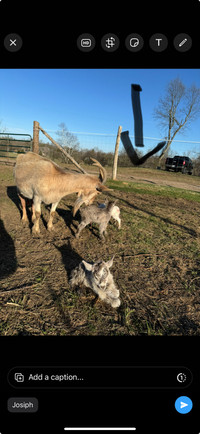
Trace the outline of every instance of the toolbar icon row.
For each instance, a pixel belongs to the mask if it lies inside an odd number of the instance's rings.
[[[168,46],[168,39],[165,34],[157,33],[151,36],[148,42],[151,49],[156,52],[162,52],[166,50]],[[180,52],[185,52],[191,49],[192,45],[192,40],[191,36],[185,33],[179,33],[173,40],[173,45],[176,50]],[[138,52],[143,48],[144,44],[144,40],[142,36],[136,33],[132,33],[127,36],[125,40],[125,45],[128,50],[132,52]],[[101,42],[101,46],[105,51],[110,52],[115,52],[119,47],[120,41],[117,35],[109,33],[102,37]],[[77,45],[80,50],[86,52],[92,51],[96,44],[95,38],[90,34],[83,34],[78,37],[77,41]]]

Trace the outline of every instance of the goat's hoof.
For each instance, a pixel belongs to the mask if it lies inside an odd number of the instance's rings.
[[[32,237],[35,238],[41,238],[41,237],[40,233],[36,233],[32,232]]]
[[[53,232],[54,230],[54,226],[51,226],[47,227],[47,228],[49,232]]]
[[[111,302],[111,306],[114,308],[118,308],[121,304],[121,302],[119,298],[115,300],[112,300]]]
[[[40,236],[40,230],[36,230],[33,226],[32,231],[32,235],[35,237],[39,238]]]
[[[29,222],[28,219],[29,218],[23,219],[22,217],[21,222],[23,226],[27,226]]]

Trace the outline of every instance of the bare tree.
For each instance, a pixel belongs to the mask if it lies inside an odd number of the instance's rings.
[[[4,127],[2,126],[2,122],[0,119],[0,133],[5,133],[6,131],[6,127]]]
[[[163,149],[159,158],[159,163],[169,149],[171,144],[175,137],[179,132],[183,133],[188,126],[200,115],[200,89],[194,84],[187,88],[184,85],[180,79],[176,77],[176,79],[170,81],[167,87],[165,97],[160,98],[158,105],[154,112],[154,117],[158,120],[160,125],[164,131],[164,133],[167,137],[166,136],[167,144]]]
[[[62,145],[65,148],[69,155],[72,155],[75,150],[77,151],[79,148],[79,143],[77,137],[73,134],[69,132],[65,124],[66,123],[62,123],[58,125],[59,130],[56,133],[59,138],[57,139],[58,143]]]

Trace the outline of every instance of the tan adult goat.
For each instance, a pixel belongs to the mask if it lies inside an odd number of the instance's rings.
[[[97,160],[93,159],[95,165],[99,167],[100,172],[99,177],[95,175],[70,172],[65,171],[56,164],[50,160],[32,152],[18,155],[14,171],[15,180],[22,206],[23,213],[22,220],[27,222],[26,203],[26,199],[33,199],[32,214],[32,220],[34,224],[32,231],[36,234],[40,233],[39,225],[39,221],[41,213],[41,203],[52,204],[50,212],[50,216],[47,227],[49,231],[53,229],[53,219],[57,205],[64,196],[78,192],[78,197],[74,204],[73,215],[75,215],[77,211],[84,202],[87,205],[93,202],[96,195],[101,191],[110,190],[102,184],[106,181],[106,171]]]

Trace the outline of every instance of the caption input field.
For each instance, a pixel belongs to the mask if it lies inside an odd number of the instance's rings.
[[[74,388],[97,389],[117,389],[121,388],[132,389],[146,389],[150,388],[167,389],[173,388],[178,389],[182,389],[188,387],[192,381],[192,374],[188,368],[182,366],[178,367],[154,366],[76,366],[54,367],[45,367],[37,366],[35,367],[16,367],[11,369],[8,374],[8,381],[11,386],[18,389],[49,388],[61,388],[70,389]]]

